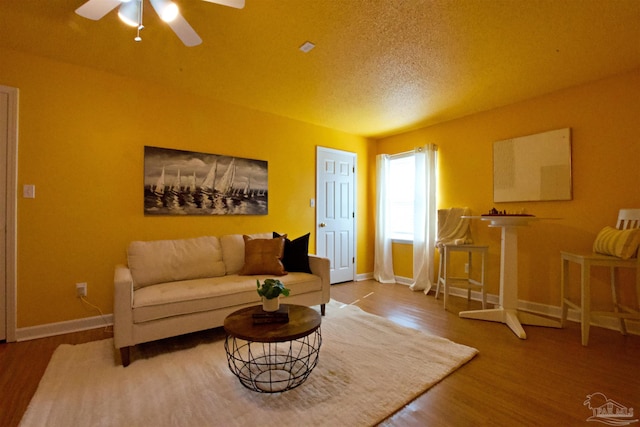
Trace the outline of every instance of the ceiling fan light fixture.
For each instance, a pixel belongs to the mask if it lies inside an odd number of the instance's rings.
[[[118,11],[118,16],[122,22],[132,27],[137,27],[140,25],[139,14],[139,1],[126,1],[128,2],[123,2]]]
[[[175,3],[171,2],[170,1],[164,9],[162,13],[161,19],[166,22],[171,22],[175,20],[179,13],[179,11],[178,7]]]
[[[175,20],[179,14],[179,10],[177,5],[171,1],[165,0],[150,0],[152,5],[160,17],[164,22],[171,22]]]
[[[137,34],[134,40],[137,42],[141,41],[140,32],[144,29],[143,18],[144,0],[85,0],[85,3],[76,9],[75,12],[82,17],[96,21],[101,19],[109,13],[119,7],[118,14],[122,21],[133,27],[137,27]],[[202,43],[202,40],[196,32],[181,14],[177,5],[170,0],[148,0],[160,18],[165,21],[186,47],[196,46]],[[209,2],[240,9],[244,7],[245,0],[204,0]]]

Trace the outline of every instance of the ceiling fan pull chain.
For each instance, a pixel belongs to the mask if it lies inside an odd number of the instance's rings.
[[[143,0],[135,0],[139,2],[138,15],[138,19],[137,36],[133,39],[137,42],[139,42],[143,39],[140,37],[140,32],[143,28],[144,30],[143,19]]]

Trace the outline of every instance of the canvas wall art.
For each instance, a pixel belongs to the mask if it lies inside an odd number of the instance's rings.
[[[501,141],[495,141],[493,145],[494,185],[494,202],[550,201],[557,200],[572,200],[571,133],[570,127]]]
[[[261,160],[145,146],[144,151],[144,215],[266,215],[268,211],[268,162]]]

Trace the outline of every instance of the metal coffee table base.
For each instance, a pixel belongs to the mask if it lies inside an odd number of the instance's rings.
[[[257,392],[270,393],[282,392],[293,389],[304,382],[318,362],[319,353],[322,340],[320,328],[317,328],[314,332],[301,338],[290,341],[278,342],[258,342],[248,341],[232,336],[226,336],[225,347],[229,368],[245,387]]]

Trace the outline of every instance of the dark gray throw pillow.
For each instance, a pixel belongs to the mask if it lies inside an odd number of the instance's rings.
[[[311,273],[308,256],[308,249],[310,233],[304,235],[293,240],[285,239],[284,254],[282,260],[284,267],[287,272],[300,272]],[[273,238],[282,237],[279,233],[273,232]]]

